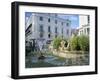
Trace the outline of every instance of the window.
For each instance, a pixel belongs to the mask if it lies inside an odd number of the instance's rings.
[[[43,33],[40,33],[40,38],[44,37],[43,36]]]
[[[43,17],[41,15],[40,20],[41,21],[43,21]]]
[[[63,25],[63,21],[61,24]]]
[[[69,34],[69,30],[67,30],[67,36]]]
[[[89,35],[90,30],[91,29],[87,28],[87,34]]]
[[[67,21],[66,25],[67,27],[71,26],[71,20],[67,19],[66,23]]]
[[[48,18],[48,22],[50,22],[50,18]]]
[[[71,24],[67,22],[66,25],[67,26],[69,27],[70,25]]]
[[[55,33],[57,33],[57,27],[55,27]]]
[[[57,24],[57,20],[55,20],[55,24]]]
[[[58,33],[57,32],[57,27],[55,27],[55,38],[56,38]]]
[[[89,15],[87,16],[88,20],[88,25],[90,22],[90,16]]]
[[[63,33],[63,27],[62,29],[62,35]]]
[[[43,25],[40,25],[39,30],[40,33],[39,34],[41,39],[43,36],[44,30],[43,29]]]
[[[39,32],[44,32],[43,27],[43,25],[40,25],[39,30]]]
[[[63,27],[61,31],[62,33],[62,39],[63,37]]]
[[[50,36],[52,35],[48,34],[48,38],[52,37]]]
[[[48,26],[48,32],[51,32],[50,26]]]

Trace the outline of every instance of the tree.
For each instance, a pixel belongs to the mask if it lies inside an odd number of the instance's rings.
[[[73,36],[70,40],[70,44],[71,50],[80,50],[79,37],[77,36]]]
[[[53,42],[53,48],[58,50],[61,45],[61,43],[62,39],[59,37],[58,37],[54,39]]]
[[[85,51],[89,51],[89,37],[85,35],[81,35],[79,38],[79,43],[81,50]]]

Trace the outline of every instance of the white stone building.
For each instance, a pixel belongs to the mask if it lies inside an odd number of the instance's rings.
[[[38,45],[45,44],[47,44],[51,42],[55,37],[59,37],[68,38],[71,36],[71,26],[70,28],[71,24],[71,21],[67,19],[63,19],[58,16],[57,14],[43,13],[33,13],[29,18],[26,23],[26,28],[25,32],[26,42],[32,42],[34,40],[40,44]],[[41,44],[40,43],[41,41]]]
[[[78,35],[89,35],[90,29],[90,20],[89,15],[80,15],[79,18],[79,24],[78,31]]]

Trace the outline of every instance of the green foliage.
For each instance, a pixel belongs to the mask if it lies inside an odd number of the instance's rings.
[[[53,48],[58,50],[61,44],[62,39],[59,37],[58,37],[54,39],[53,42]]]
[[[53,48],[58,50],[61,45],[61,41],[64,40],[65,44],[64,46],[67,47],[67,50],[72,51],[72,50],[75,51],[81,50],[84,51],[89,51],[89,37],[85,35],[82,35],[78,36],[76,35],[74,36],[68,40],[66,39],[62,39],[59,37],[55,38],[52,43],[53,43]]]
[[[89,37],[84,35],[80,35],[82,36],[75,36],[71,38],[69,43],[70,43],[71,50],[76,50],[89,51]]]
[[[71,50],[80,50],[79,37],[77,36],[73,36],[70,40],[70,44]]]
[[[81,50],[85,51],[89,51],[89,37],[84,35],[81,35],[79,38],[79,42]]]

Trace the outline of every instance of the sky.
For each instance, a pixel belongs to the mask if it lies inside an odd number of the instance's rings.
[[[74,15],[70,14],[58,14],[58,18],[59,17],[63,19],[69,19],[71,22],[71,27],[73,28],[77,28],[79,25],[79,15],[74,14],[76,15],[72,14]],[[25,17],[26,21],[25,19],[26,22],[31,15],[33,15],[31,14],[35,12],[25,12]]]
[[[72,15],[68,14],[62,14],[57,16],[61,17],[59,18],[67,19],[71,20],[71,27],[74,28],[78,27],[79,25],[79,15],[74,15],[70,14]]]

